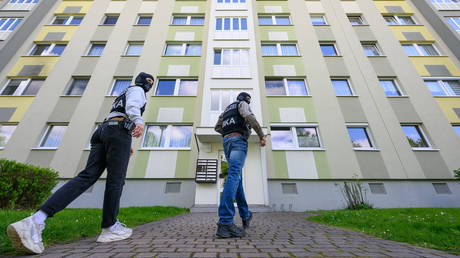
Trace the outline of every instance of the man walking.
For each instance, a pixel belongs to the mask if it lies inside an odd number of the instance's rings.
[[[242,170],[246,158],[248,147],[247,141],[251,133],[251,128],[254,128],[259,137],[261,147],[265,146],[265,137],[261,128],[250,108],[251,97],[247,92],[242,92],[237,96],[237,101],[229,105],[219,117],[217,124],[215,126],[215,130],[223,136],[223,143],[224,151],[228,164],[228,176],[225,183],[218,211],[219,219],[216,236],[220,238],[241,237],[245,237],[245,231],[237,227],[233,222],[235,212],[234,205],[235,199],[237,203],[244,230],[249,227],[252,216],[245,198],[242,182]]]
[[[142,116],[146,103],[146,94],[152,87],[154,80],[151,74],[141,73],[136,77],[135,85],[129,87],[117,97],[108,116],[92,135],[91,142],[91,151],[85,169],[59,189],[42,205],[36,213],[22,220],[8,226],[7,232],[15,249],[29,253],[38,254],[44,251],[42,240],[42,232],[45,227],[45,220],[63,209],[95,183],[107,168],[107,176],[102,215],[102,231],[96,242],[111,242],[125,239],[131,237],[132,229],[128,228],[117,220],[121,195],[125,180],[129,159],[133,152],[131,146],[132,136],[138,138],[143,134],[144,128]]]

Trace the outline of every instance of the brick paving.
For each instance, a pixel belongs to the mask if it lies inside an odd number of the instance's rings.
[[[123,241],[104,244],[95,242],[95,238],[88,239],[70,244],[62,245],[47,249],[40,257],[58,258],[63,257],[93,257],[97,258],[108,257],[251,257],[353,257],[359,256],[366,257],[457,257],[443,252],[376,238],[367,235],[346,230],[322,225],[304,220],[309,214],[301,213],[255,213],[254,218],[245,238],[237,239],[219,239],[215,238],[217,215],[214,213],[192,213],[136,227],[131,238]],[[238,217],[236,224],[241,226],[241,221]]]

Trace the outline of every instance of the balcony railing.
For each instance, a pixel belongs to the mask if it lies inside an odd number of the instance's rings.
[[[249,66],[229,66],[225,65],[219,66],[220,65],[215,65],[214,67],[213,65],[212,77],[215,78],[249,78],[251,77],[250,73],[250,69]]]
[[[1,9],[4,10],[26,10],[24,11],[30,10],[37,4],[35,3],[8,3]]]

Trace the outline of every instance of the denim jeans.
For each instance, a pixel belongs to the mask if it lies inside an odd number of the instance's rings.
[[[228,176],[225,183],[219,206],[218,213],[220,218],[218,223],[224,225],[228,225],[233,223],[233,219],[235,212],[234,205],[234,201],[236,201],[241,218],[246,219],[249,217],[248,205],[244,193],[242,182],[242,170],[247,154],[248,146],[247,141],[242,138],[244,137],[229,137],[223,139],[224,152],[228,163]]]
[[[129,160],[132,137],[131,132],[124,128],[122,123],[109,121],[102,124],[93,134],[91,140],[91,149],[86,168],[60,188],[39,208],[41,210],[51,217],[56,213],[63,209],[95,183],[107,167],[107,176],[104,197],[102,220],[102,228],[106,228],[115,224],[119,209],[119,205],[123,187],[125,183],[126,172]]]

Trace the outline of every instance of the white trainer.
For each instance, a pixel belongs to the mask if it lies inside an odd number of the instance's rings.
[[[7,228],[7,234],[11,241],[14,248],[18,251],[25,252],[31,254],[41,254],[44,250],[44,246],[42,240],[42,232],[46,225],[35,223],[32,215],[22,220],[11,224]]]
[[[109,228],[103,228],[102,231],[97,240],[97,242],[101,242],[104,243],[123,240],[129,238],[132,234],[132,229],[129,228],[124,224],[117,221],[114,226],[113,226]]]

